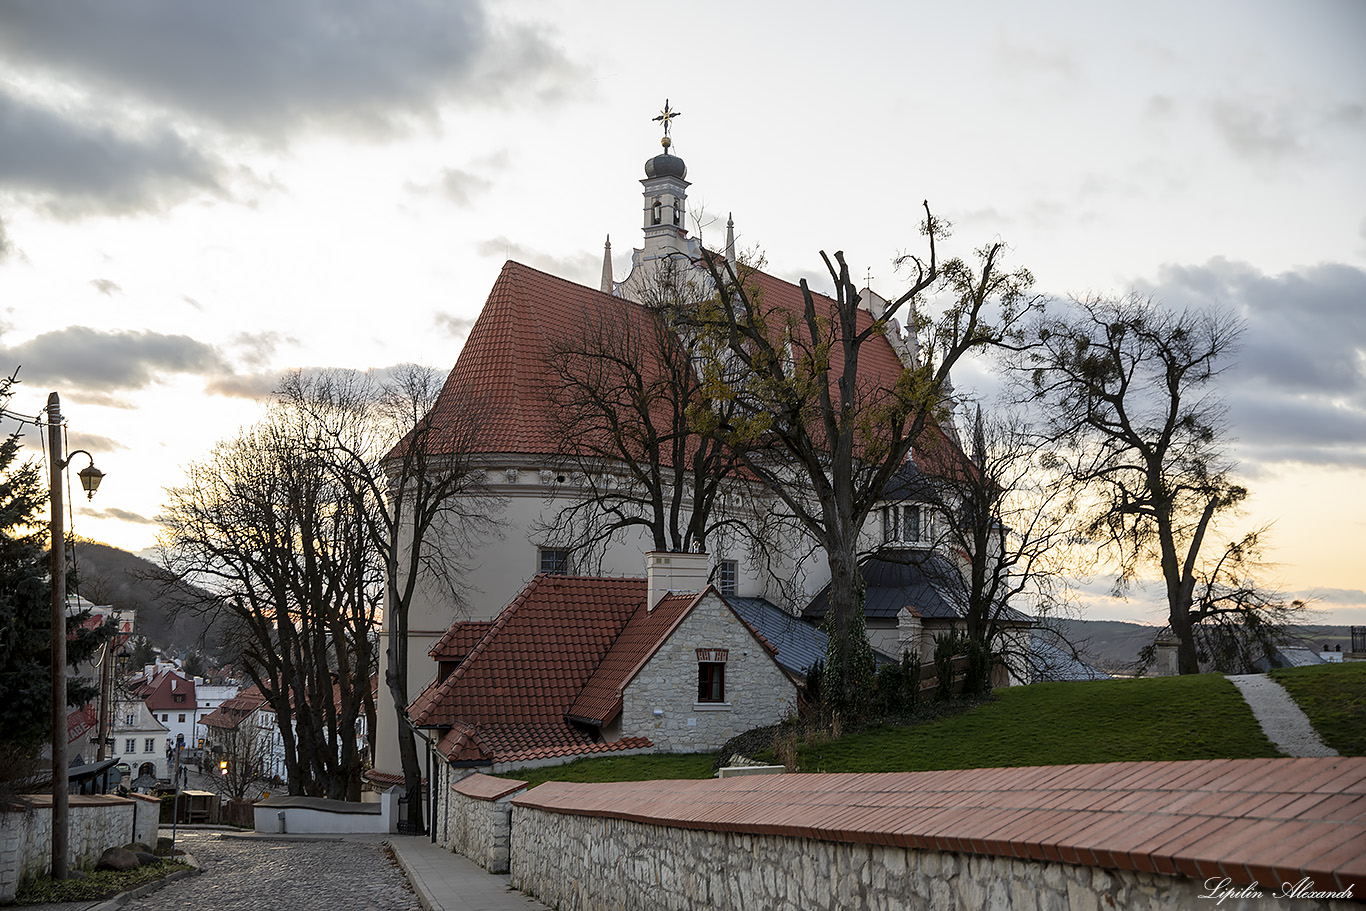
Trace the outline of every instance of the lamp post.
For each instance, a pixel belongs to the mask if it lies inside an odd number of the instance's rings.
[[[68,870],[68,801],[66,695],[66,609],[62,474],[73,456],[84,453],[91,460],[90,465],[78,473],[84,490],[91,499],[104,474],[93,465],[93,456],[81,449],[62,458],[60,401],[57,392],[51,392],[47,406],[50,460],[50,555],[52,656],[51,665],[52,699],[52,845],[51,875],[54,880],[66,879]]]

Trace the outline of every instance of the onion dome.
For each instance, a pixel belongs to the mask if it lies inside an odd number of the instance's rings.
[[[686,166],[683,160],[678,156],[671,154],[669,150],[671,143],[670,139],[666,135],[661,143],[664,147],[664,152],[647,161],[645,165],[646,178],[669,177],[684,179],[686,175]]]

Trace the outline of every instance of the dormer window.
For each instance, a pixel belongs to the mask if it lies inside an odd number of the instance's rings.
[[[887,506],[882,509],[883,544],[929,544],[929,516],[926,507],[919,504],[900,504]]]

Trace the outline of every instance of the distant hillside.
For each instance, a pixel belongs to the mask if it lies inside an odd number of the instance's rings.
[[[1058,619],[1050,622],[1074,645],[1093,666],[1108,672],[1129,672],[1138,659],[1139,650],[1151,642],[1158,631],[1156,627],[1121,621]],[[1292,628],[1296,643],[1320,650],[1326,643],[1331,647],[1341,644],[1346,651],[1350,646],[1350,626],[1307,625]]]
[[[92,603],[136,610],[136,634],[145,636],[155,645],[175,651],[191,648],[200,649],[206,636],[212,645],[209,621],[186,611],[177,616],[173,608],[174,594],[168,595],[156,580],[157,567],[146,559],[107,544],[79,539],[74,547],[81,595]],[[194,587],[182,582],[176,585],[182,595],[199,593]]]

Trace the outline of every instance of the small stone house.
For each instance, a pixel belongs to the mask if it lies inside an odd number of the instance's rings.
[[[539,575],[491,622],[455,623],[430,652],[438,662],[439,674],[407,709],[414,726],[429,731],[435,753],[455,767],[500,770],[568,761],[581,756],[612,752],[688,752],[714,750],[744,730],[778,721],[796,706],[797,683],[776,659],[777,650],[706,581],[710,565],[706,554],[650,553],[646,579]]]

